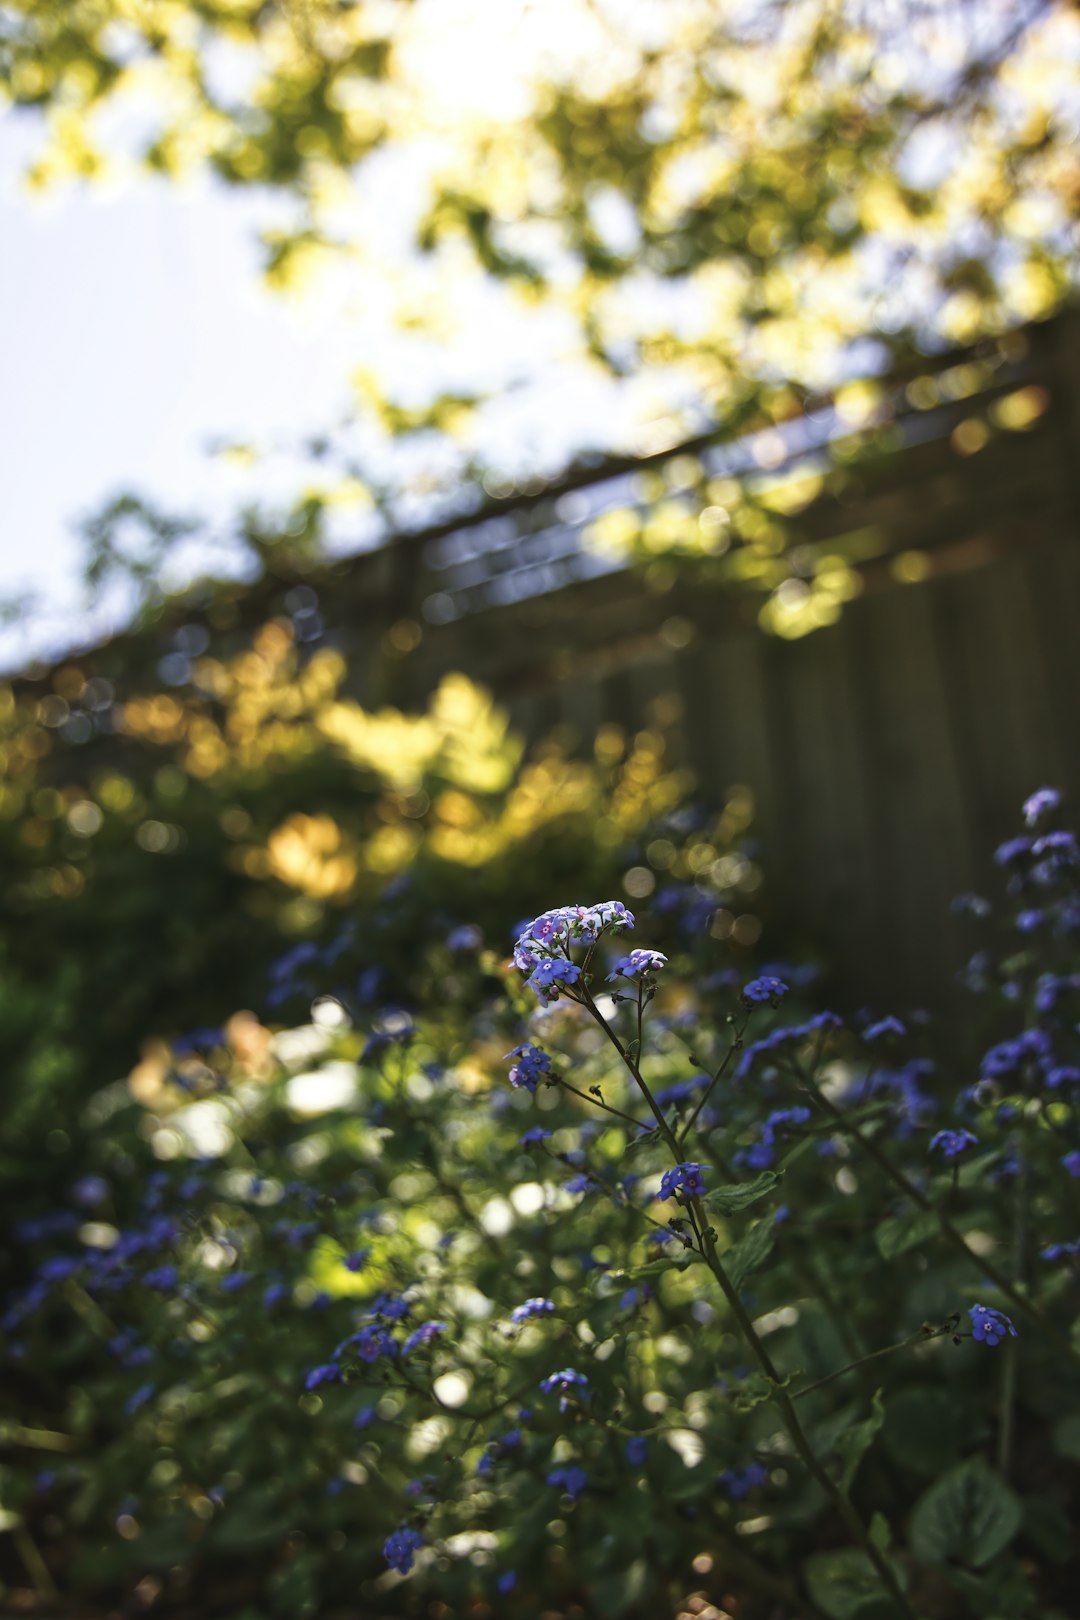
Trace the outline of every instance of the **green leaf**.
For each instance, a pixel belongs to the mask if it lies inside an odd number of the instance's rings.
[[[1053,1442],[1055,1450],[1061,1455],[1076,1461],[1080,1461],[1080,1414],[1073,1414],[1062,1419],[1053,1427]]]
[[[955,1466],[923,1494],[913,1512],[910,1527],[909,1543],[916,1558],[927,1564],[944,1564],[951,1559],[976,1568],[989,1562],[1015,1536],[1022,1522],[1021,1503],[1013,1491],[978,1457]]]
[[[625,1149],[625,1154],[633,1154],[645,1147],[654,1145],[660,1141],[663,1133],[658,1125],[634,1137],[627,1145]]]
[[[868,1418],[845,1429],[837,1438],[834,1444],[834,1452],[842,1465],[838,1482],[842,1491],[847,1494],[863,1457],[870,1447],[883,1424],[885,1415],[880,1387],[874,1394],[871,1404],[871,1414]]]
[[[934,1211],[921,1210],[886,1219],[879,1224],[875,1233],[875,1240],[882,1259],[889,1260],[926,1241],[937,1234],[939,1227],[938,1219]]]
[[[895,1615],[895,1607],[868,1555],[858,1548],[847,1548],[816,1554],[804,1566],[807,1584],[813,1604],[832,1620],[852,1620],[855,1615],[864,1615],[868,1620],[871,1607],[885,1614]],[[906,1584],[902,1567],[889,1560],[901,1588]]]
[[[656,1259],[637,1267],[627,1268],[620,1268],[621,1274],[635,1278],[657,1275],[674,1271],[679,1272],[684,1271],[694,1264],[701,1262],[702,1256],[693,1251],[681,1250],[670,1259]]]
[[[637,1559],[626,1567],[609,1576],[593,1580],[590,1585],[590,1599],[593,1612],[599,1616],[622,1616],[640,1602],[649,1585],[649,1572],[645,1559]]]
[[[720,1187],[707,1194],[703,1200],[706,1208],[721,1214],[728,1214],[740,1211],[767,1194],[780,1184],[781,1176],[774,1171],[766,1170],[752,1180]]]
[[[735,1289],[740,1290],[747,1277],[766,1259],[773,1245],[775,1229],[772,1219],[767,1217],[759,1221],[741,1240],[726,1251],[722,1258],[724,1267]]]
[[[785,1389],[791,1384],[793,1375],[786,1378],[778,1384],[759,1372],[746,1376],[733,1388],[733,1404],[737,1412],[744,1414],[774,1398],[777,1389]]]
[[[947,1390],[937,1386],[909,1386],[890,1395],[889,1409],[882,1435],[883,1444],[893,1461],[916,1473],[936,1478],[958,1461],[965,1451],[981,1439],[984,1427],[979,1419]]]

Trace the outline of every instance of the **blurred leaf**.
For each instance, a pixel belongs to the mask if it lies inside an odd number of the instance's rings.
[[[914,1508],[910,1526],[910,1546],[915,1557],[927,1564],[943,1564],[953,1560],[975,1567],[988,1563],[1015,1536],[1022,1522],[1022,1507],[1014,1492],[979,1457],[957,1465],[926,1491]]]

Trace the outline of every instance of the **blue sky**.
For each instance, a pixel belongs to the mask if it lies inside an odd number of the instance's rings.
[[[134,486],[180,508],[224,509],[235,495],[239,476],[204,453],[211,436],[290,438],[323,423],[347,398],[347,373],[355,360],[332,310],[283,300],[261,285],[255,233],[260,203],[201,184],[187,191],[147,181],[117,192],[65,189],[42,200],[27,198],[19,182],[19,130],[9,121],[0,141],[0,234],[0,301],[4,363],[0,371],[0,442],[3,446],[4,529],[0,552],[0,596],[31,589],[47,599],[50,618],[34,632],[33,642],[81,640],[83,605],[73,583],[79,553],[72,522],[122,486]],[[24,626],[3,632],[0,661],[18,663],[33,644]]]

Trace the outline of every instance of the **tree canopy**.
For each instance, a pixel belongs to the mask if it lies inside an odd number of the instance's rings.
[[[970,341],[1054,311],[1073,286],[1080,169],[1080,15],[1066,0],[1007,0],[1003,5],[855,0],[490,0],[9,0],[0,14],[0,70],[10,101],[41,126],[29,177],[40,186],[142,166],[174,180],[202,168],[266,198],[266,269],[285,287],[334,257],[418,344],[476,340],[505,302],[525,307],[568,386],[597,368],[634,399],[633,415],[649,448],[719,419],[737,425],[790,415],[806,395],[912,348]],[[390,376],[368,364],[357,379],[361,405],[393,432],[431,424],[477,442],[484,403],[503,409],[510,377],[481,366],[455,384],[443,366],[401,366],[399,350]]]

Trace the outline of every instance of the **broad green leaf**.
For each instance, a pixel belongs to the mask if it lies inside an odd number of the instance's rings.
[[[868,1555],[860,1549],[855,1547],[819,1553],[810,1558],[803,1568],[813,1604],[832,1620],[853,1620],[857,1614],[870,1620],[870,1612],[895,1615],[895,1607]],[[894,1562],[889,1561],[901,1587],[906,1584],[902,1568]]]
[[[877,1226],[875,1239],[878,1250],[883,1259],[888,1260],[903,1253],[935,1236],[939,1229],[938,1218],[933,1211],[919,1210],[886,1219]]]
[[[758,1268],[768,1255],[773,1245],[775,1229],[772,1219],[767,1217],[758,1222],[741,1240],[726,1251],[722,1258],[723,1264],[735,1289],[740,1290],[747,1277]]]
[[[597,1616],[623,1616],[640,1602],[649,1585],[649,1572],[646,1560],[639,1558],[614,1574],[594,1581],[590,1584],[590,1607]]]
[[[1053,1431],[1053,1441],[1055,1449],[1060,1455],[1080,1462],[1080,1414],[1074,1414],[1064,1418],[1055,1425]]]
[[[1020,1527],[1023,1512],[1018,1497],[980,1458],[972,1459],[955,1466],[924,1493],[913,1511],[909,1536],[912,1552],[922,1563],[943,1564],[952,1559],[975,1569],[985,1564],[1006,1546]]]
[[[947,1390],[935,1385],[908,1387],[891,1394],[881,1440],[892,1460],[916,1473],[937,1478],[961,1458],[964,1452],[981,1438],[984,1427],[979,1419]]]
[[[839,1479],[840,1487],[846,1494],[849,1490],[860,1463],[882,1426],[885,1416],[881,1389],[877,1389],[872,1399],[870,1417],[847,1428],[838,1436],[834,1446],[834,1451],[841,1464]]]
[[[707,1208],[720,1214],[728,1214],[740,1211],[767,1194],[780,1184],[781,1176],[774,1171],[769,1170],[761,1173],[751,1181],[723,1186],[712,1191],[702,1200]]]

